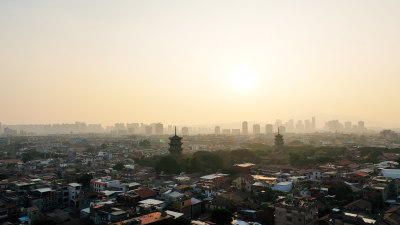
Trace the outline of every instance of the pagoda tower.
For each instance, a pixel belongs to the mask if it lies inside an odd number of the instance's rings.
[[[278,129],[278,133],[279,134],[275,135],[275,145],[276,149],[281,149],[284,145],[283,135],[280,134],[279,127]]]
[[[169,150],[171,154],[181,154],[182,152],[182,144],[183,144],[181,140],[184,138],[177,136],[176,131],[176,126],[175,128],[175,135],[169,138],[170,140],[169,147],[170,145]]]

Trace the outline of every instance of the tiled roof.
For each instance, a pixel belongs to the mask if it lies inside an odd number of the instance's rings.
[[[142,188],[138,189],[135,189],[134,192],[140,196],[142,198],[148,198],[156,195],[156,193],[152,190],[149,188]]]
[[[136,217],[132,219],[127,220],[117,223],[113,223],[116,225],[125,224],[132,221],[139,220],[141,221],[141,225],[149,224],[154,223],[158,221],[166,219],[171,217],[172,216],[168,215],[163,216],[161,212],[155,212],[153,213],[152,213],[138,217]]]
[[[368,176],[368,174],[364,172],[360,171],[357,171],[352,174],[354,174],[364,177]]]

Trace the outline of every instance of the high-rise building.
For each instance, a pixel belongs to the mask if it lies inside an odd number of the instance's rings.
[[[273,132],[273,125],[271,124],[266,124],[265,127],[265,134],[272,134]]]
[[[169,152],[172,154],[181,154],[183,149],[182,148],[182,144],[183,144],[181,140],[184,138],[177,136],[176,131],[176,126],[175,128],[175,135],[169,138],[170,139],[169,148]]]
[[[127,123],[128,134],[133,134],[137,133],[136,134],[140,133],[140,127],[139,123]]]
[[[310,132],[312,130],[312,126],[311,121],[307,119],[308,120],[303,121],[306,122],[304,124],[304,128],[305,132]]]
[[[358,130],[362,132],[363,131],[365,130],[365,126],[364,121],[359,121],[358,124]]]
[[[293,132],[294,130],[294,120],[292,119],[290,119],[286,124],[285,126],[288,133],[289,132]]]
[[[332,120],[325,123],[325,128],[327,131],[334,132],[341,131],[343,129],[343,125],[337,120]]]
[[[168,125],[167,131],[168,129],[168,134],[173,134],[173,126],[172,125]]]
[[[243,122],[242,123],[242,134],[244,135],[248,135],[248,123],[249,122],[245,121]]]
[[[182,135],[189,135],[189,128],[187,127],[182,127]]]
[[[278,128],[278,132],[281,134],[286,134],[286,127],[282,126],[281,126],[279,127]]]
[[[311,123],[313,133],[315,130],[316,132],[316,119],[313,115],[312,119],[312,123],[311,121],[312,125]]]
[[[17,134],[17,130],[11,129],[7,127],[5,127],[4,130],[4,134],[7,136],[16,136]]]
[[[146,134],[146,130],[147,124],[141,123],[140,126],[140,133],[142,134]]]
[[[260,125],[258,124],[253,124],[253,135],[260,135]]]
[[[214,132],[216,135],[220,135],[221,129],[220,131],[220,126],[215,126]]]
[[[282,120],[278,119],[276,119],[275,123],[275,127],[279,127],[283,125]]]
[[[231,134],[231,130],[229,129],[222,129],[222,134],[225,135],[230,135]]]
[[[300,120],[298,120],[296,124],[296,132],[304,132],[304,125],[302,121]]]
[[[114,125],[116,131],[117,130],[125,130],[126,128],[125,129],[125,124],[123,123],[115,123],[115,127]]]
[[[352,122],[348,121],[344,123],[344,128],[346,131],[350,131],[352,128]]]
[[[240,135],[240,129],[232,129],[232,135]]]
[[[155,125],[155,134],[158,135],[163,135],[163,124],[162,123],[158,123],[156,124]]]
[[[145,134],[148,135],[152,135],[153,131],[152,127],[153,126],[149,125],[145,127]]]

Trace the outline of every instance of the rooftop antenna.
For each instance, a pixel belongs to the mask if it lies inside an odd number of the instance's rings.
[[[175,127],[175,137],[176,135],[176,125]]]

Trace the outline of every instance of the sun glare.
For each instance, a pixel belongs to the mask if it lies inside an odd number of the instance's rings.
[[[230,82],[232,87],[235,91],[243,93],[251,91],[254,87],[256,83],[256,74],[252,71],[246,68],[240,68],[233,71],[230,76]]]

